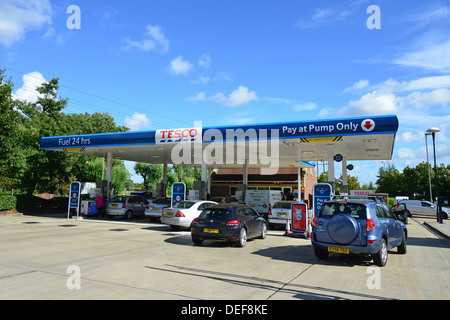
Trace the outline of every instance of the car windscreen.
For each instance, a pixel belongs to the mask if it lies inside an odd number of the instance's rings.
[[[189,201],[184,201],[179,203],[172,207],[177,208],[185,208],[185,209],[189,208],[195,204],[195,202]]]
[[[171,203],[171,199],[169,198],[158,198],[152,203],[157,204],[170,205]]]
[[[112,198],[111,201],[111,202],[118,203],[125,203],[127,197],[120,196],[116,196]]]
[[[276,209],[291,209],[291,207],[292,203],[282,202],[278,202],[271,208]]]
[[[324,217],[332,217],[339,214],[347,214],[357,219],[366,219],[366,208],[364,205],[355,203],[345,203],[342,202],[338,203],[325,203],[322,207],[320,215]]]
[[[198,218],[201,219],[206,219],[225,220],[231,220],[232,218],[232,214],[230,210],[221,208],[220,209],[216,208],[207,208],[209,209],[204,209],[201,213]]]

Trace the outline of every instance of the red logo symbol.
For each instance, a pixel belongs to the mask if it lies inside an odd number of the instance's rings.
[[[366,119],[362,121],[361,126],[362,129],[367,132],[373,131],[373,130],[375,127],[375,122],[371,119]]]

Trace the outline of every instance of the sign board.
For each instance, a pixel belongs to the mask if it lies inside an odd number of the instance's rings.
[[[78,219],[79,209],[79,203],[81,188],[81,183],[76,181],[71,183],[70,188],[69,198],[68,215],[68,219],[70,215],[70,209],[75,208],[76,208],[77,213],[77,217]]]
[[[305,203],[294,203],[291,205],[292,219],[292,230],[295,232],[307,232],[308,223],[307,206]]]
[[[334,161],[339,162],[341,162],[343,160],[343,156],[340,154],[336,154],[334,157]]]
[[[185,183],[181,182],[177,182],[172,185],[172,206],[173,206],[185,200],[186,198],[186,188]]]
[[[374,190],[350,190],[350,195],[359,196],[368,196],[370,194],[374,194]]]
[[[332,188],[330,184],[326,183],[316,183],[313,187],[313,196],[314,216],[318,216],[318,215],[323,203],[327,201],[330,201],[332,196]]]

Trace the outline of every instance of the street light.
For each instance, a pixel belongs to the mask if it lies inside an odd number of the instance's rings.
[[[431,177],[431,168],[429,160],[428,152],[427,137],[427,136],[431,135],[431,133],[427,133],[429,132],[425,133],[426,150],[427,160],[427,165],[429,180],[430,198],[430,202],[433,202],[432,198],[432,194]]]
[[[435,169],[434,167],[435,173],[435,192],[436,202],[437,218],[437,222],[439,223],[443,223],[442,217],[440,211],[438,200],[438,187],[437,168],[436,161],[435,142],[435,133],[440,131],[440,129],[436,127],[433,127],[429,129],[428,128],[427,133],[432,135],[433,143],[434,163]]]

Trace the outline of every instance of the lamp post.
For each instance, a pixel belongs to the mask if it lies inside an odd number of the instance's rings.
[[[432,135],[433,145],[434,160],[434,164],[435,168],[434,167],[435,175],[435,192],[436,202],[437,218],[437,222],[439,223],[443,223],[438,201],[438,186],[437,169],[436,160],[435,141],[435,133],[440,131],[440,129],[435,127],[433,127],[429,129],[428,128],[427,133]]]
[[[427,132],[428,133],[425,133],[426,150],[427,160],[428,173],[429,179],[430,198],[430,202],[433,202],[432,198],[432,194],[431,177],[431,168],[429,160],[428,152],[427,137],[428,135],[432,135],[431,134]]]

